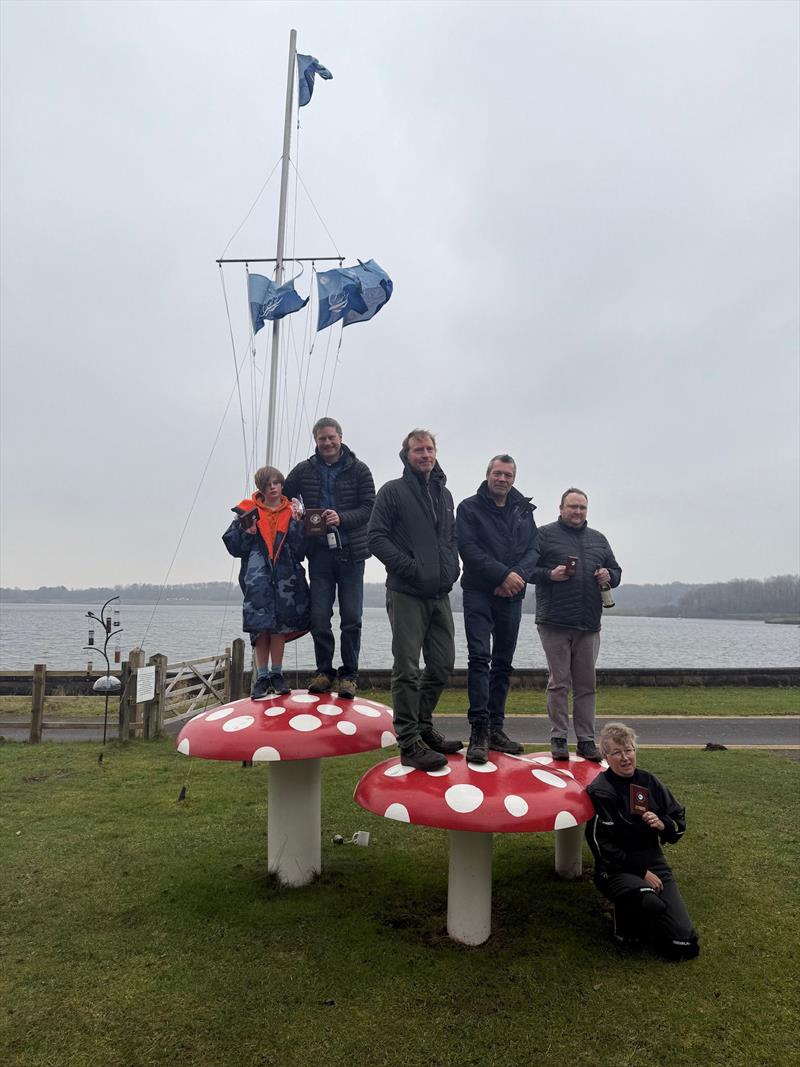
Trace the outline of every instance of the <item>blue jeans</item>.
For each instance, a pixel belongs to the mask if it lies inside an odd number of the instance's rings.
[[[363,603],[364,560],[354,563],[340,557],[338,552],[323,546],[311,553],[309,557],[311,616],[311,630],[314,646],[317,671],[333,678],[337,677],[333,664],[335,642],[331,624],[334,601],[338,599],[341,629],[340,640],[340,652],[342,663],[339,673],[340,677],[357,679],[360,652]]]
[[[499,597],[476,590],[463,589],[463,611],[468,650],[468,674],[467,681],[469,701],[468,719],[471,724],[488,724],[490,729],[501,729],[504,722],[506,700],[522,612],[522,600]]]

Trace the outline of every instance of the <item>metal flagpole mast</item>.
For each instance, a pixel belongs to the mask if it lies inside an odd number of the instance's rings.
[[[278,286],[283,283],[284,265],[285,231],[291,133],[291,124],[296,63],[296,30],[292,29],[290,35],[283,149],[280,194],[275,279]],[[276,448],[275,435],[275,418],[278,383],[280,320],[273,320],[267,426],[266,433],[266,465],[273,465]]]

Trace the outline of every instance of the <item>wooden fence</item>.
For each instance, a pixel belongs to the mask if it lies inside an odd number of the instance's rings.
[[[120,742],[137,737],[152,739],[161,736],[166,725],[185,719],[196,713],[240,698],[245,692],[244,658],[245,642],[238,638],[222,654],[170,664],[163,654],[152,655],[145,663],[145,652],[140,649],[132,649],[118,674],[121,690],[109,697],[109,708],[114,707],[117,712],[116,732]],[[33,743],[41,742],[44,729],[96,729],[104,720],[46,720],[47,671],[45,664],[36,664],[33,670],[31,720],[29,740]],[[139,672],[146,667],[155,668],[155,684],[153,698],[143,701],[138,700]],[[19,726],[19,722],[2,720],[0,727]]]

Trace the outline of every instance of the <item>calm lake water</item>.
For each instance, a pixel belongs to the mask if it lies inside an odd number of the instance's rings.
[[[604,619],[599,666],[612,667],[784,667],[800,665],[800,628],[792,625],[768,625],[761,622],[627,617],[608,614]],[[161,605],[155,612],[152,606],[123,603],[121,610],[122,634],[120,640],[123,660],[131,647],[144,647],[148,656],[160,651],[171,661],[194,659],[221,651],[241,634],[241,609],[219,605]],[[45,663],[52,669],[82,669],[88,660],[81,647],[87,643],[87,609],[98,610],[100,605],[54,604],[0,604],[0,670],[30,670],[35,662]],[[364,616],[361,664],[363,669],[391,667],[391,634],[383,608],[366,608]],[[532,615],[523,615],[515,662],[518,667],[545,667],[545,661]],[[314,667],[313,646],[309,635],[289,645],[285,659],[286,667]],[[456,615],[456,666],[465,666],[467,656],[462,614]],[[103,666],[102,657],[94,655],[95,670]]]

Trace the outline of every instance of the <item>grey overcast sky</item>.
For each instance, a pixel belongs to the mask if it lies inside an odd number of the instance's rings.
[[[555,518],[561,489],[578,484],[590,494],[590,522],[610,536],[628,582],[708,581],[798,572],[798,128],[798,4],[791,2],[373,3],[59,2],[2,2],[2,585],[28,586],[227,580],[233,571],[220,539],[253,462],[244,449],[254,438],[242,267],[227,267],[225,277],[237,357],[243,360],[240,406],[225,305],[216,262],[280,155],[289,29],[298,29],[298,51],[315,55],[334,73],[303,110],[295,163],[326,229],[293,177],[288,249],[302,255],[375,258],[394,278],[395,295],[376,320],[345,330],[328,413],[323,411],[340,327],[321,333],[306,370],[308,399],[298,423],[293,399],[306,318],[293,319],[287,425],[300,444],[281,434],[281,466],[310,454],[313,414],[333,413],[379,483],[400,474],[399,441],[415,425],[432,428],[455,501],[475,491],[490,455],[506,450],[518,459],[518,488],[534,498],[540,523]],[[277,172],[226,254],[245,257],[275,256]],[[258,337],[256,381],[264,362],[265,329]],[[378,581],[383,569],[372,560],[367,577]],[[297,287],[308,291],[309,267]]]

